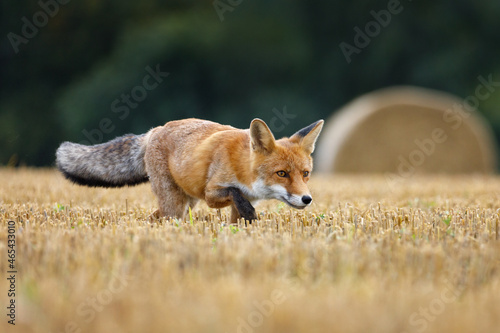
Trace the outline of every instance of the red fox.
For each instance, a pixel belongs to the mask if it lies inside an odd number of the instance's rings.
[[[159,208],[155,215],[174,218],[184,218],[189,208],[202,199],[212,208],[232,207],[231,223],[236,223],[240,217],[250,222],[258,218],[252,203],[262,199],[276,199],[300,210],[311,204],[312,198],[306,184],[310,177],[313,165],[311,156],[324,122],[320,120],[300,130],[290,137],[276,140],[265,122],[260,119],[254,119],[246,130],[199,119],[187,119],[168,122],[141,135],[124,135],[106,143],[88,146],[67,142],[62,143],[56,153],[56,164],[65,177],[78,184],[90,186],[118,187],[151,181],[152,189],[158,198]]]

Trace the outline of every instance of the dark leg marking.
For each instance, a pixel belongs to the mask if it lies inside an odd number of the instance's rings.
[[[242,218],[243,218],[251,223],[253,220],[257,220],[257,217],[255,209],[249,201],[244,197],[239,189],[232,187],[227,188],[229,195],[232,199],[234,205]]]

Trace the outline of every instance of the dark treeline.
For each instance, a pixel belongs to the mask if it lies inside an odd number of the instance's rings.
[[[41,0],[37,1],[3,1],[1,7],[0,78],[0,165],[53,165],[55,149],[61,141],[100,143],[127,132],[140,133],[173,119],[198,117],[246,128],[255,116],[274,123],[275,136],[287,135],[321,117],[325,118],[338,108],[360,94],[392,85],[415,85],[447,91],[463,98],[473,94],[480,75],[500,82],[500,2],[495,0],[473,2],[464,0],[426,1],[355,1],[238,0],[196,1]],[[500,134],[500,86],[488,98],[480,103],[479,108]]]

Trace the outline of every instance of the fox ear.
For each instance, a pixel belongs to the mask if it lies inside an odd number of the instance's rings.
[[[256,118],[251,122],[250,129],[250,134],[252,146],[253,150],[259,152],[266,153],[270,153],[274,149],[275,145],[275,139],[272,133],[264,121],[260,119]]]
[[[293,135],[289,140],[296,142],[310,155],[314,150],[316,141],[322,129],[325,120],[320,120],[300,130]]]

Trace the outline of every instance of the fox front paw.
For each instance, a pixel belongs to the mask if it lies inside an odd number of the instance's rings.
[[[240,212],[241,217],[250,222],[251,223],[253,222],[251,221],[257,220],[257,215],[255,209],[252,205],[245,205],[243,208],[242,206]]]

